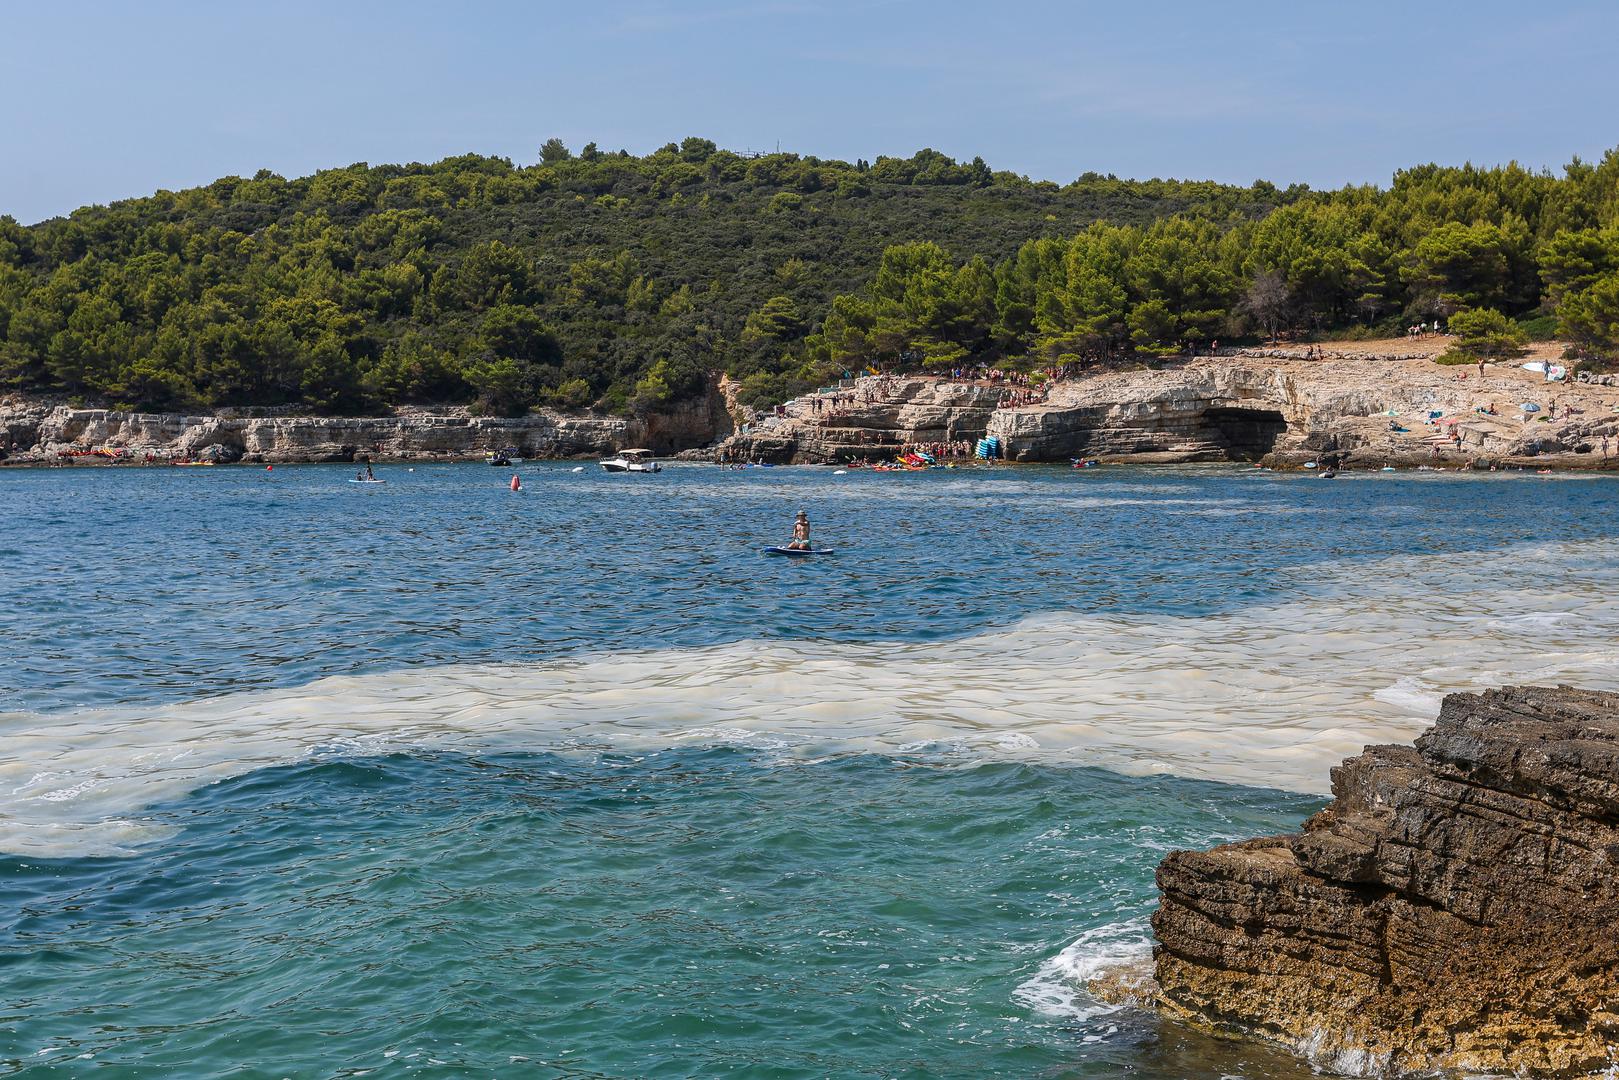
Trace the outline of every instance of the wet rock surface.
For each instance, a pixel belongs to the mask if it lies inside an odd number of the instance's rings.
[[[1541,1076],[1577,1076],[1607,1067],[1619,1045],[1619,695],[1562,688],[1516,687],[1447,697],[1436,725],[1412,746],[1374,746],[1332,770],[1334,801],[1294,834],[1169,855],[1159,867],[1153,1001],[1169,1014],[1215,1027],[1240,1029],[1285,1043],[1328,1069],[1364,1075],[1399,1075],[1437,1068]]]

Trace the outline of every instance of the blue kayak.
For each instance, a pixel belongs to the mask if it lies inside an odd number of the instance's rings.
[[[798,549],[785,546],[768,546],[762,549],[764,554],[771,555],[794,557],[802,557],[834,554],[834,549]]]

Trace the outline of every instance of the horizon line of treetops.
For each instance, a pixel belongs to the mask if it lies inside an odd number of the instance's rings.
[[[719,371],[741,382],[745,403],[769,405],[849,372],[989,364],[1035,370],[1058,364],[1131,364],[1217,339],[1397,333],[1410,323],[1443,317],[1459,335],[1459,356],[1508,355],[1527,337],[1565,336],[1579,361],[1604,364],[1619,355],[1619,149],[1561,171],[1428,165],[1397,172],[1388,188],[1125,180],[1090,172],[1061,187],[929,151],[853,164],[785,153],[743,156],[694,136],[641,157],[546,142],[535,165],[469,154],[426,165],[352,165],[289,181],[270,172],[93,207],[27,227],[0,216],[0,387],[145,409],[294,404],[314,411],[369,412],[407,403],[459,403],[510,415],[538,406],[651,412],[704,393]]]

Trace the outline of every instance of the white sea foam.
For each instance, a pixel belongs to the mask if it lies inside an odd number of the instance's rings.
[[[1311,792],[1324,791],[1328,767],[1370,742],[1408,741],[1429,723],[1442,693],[1516,682],[1566,683],[1619,689],[1619,544],[1605,541],[1459,558],[1401,557],[1320,573],[1307,597],[1208,617],[1044,615],[959,641],[845,644],[745,641],[715,647],[612,654],[538,665],[456,666],[329,678],[289,690],[249,692],[171,706],[0,716],[0,852],[37,855],[116,854],[167,834],[140,820],[144,809],[220,779],[321,754],[362,755],[401,750],[649,749],[725,742],[804,759],[851,751],[1099,765],[1134,775],[1163,772]]]
[[[1087,931],[1053,957],[1043,962],[1035,973],[1014,989],[1013,998],[1017,1003],[1043,1015],[1083,1021],[1118,1010],[1122,1005],[1102,1002],[1089,995],[1084,988],[1097,976],[1139,970],[1145,975],[1151,956],[1150,930],[1144,920],[1129,920],[1110,924]]]
[[[1339,1075],[1353,1077],[1372,1077],[1386,1075],[1390,1057],[1385,1053],[1378,1053],[1343,1040],[1336,1033],[1323,1029],[1318,1029],[1294,1045],[1295,1051],[1318,1069]]]
[[[1372,698],[1416,715],[1432,716],[1436,713],[1443,697],[1443,691],[1416,676],[1402,676],[1386,687],[1373,691]]]

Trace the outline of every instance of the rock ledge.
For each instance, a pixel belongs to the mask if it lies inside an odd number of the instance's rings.
[[[1154,916],[1156,1005],[1175,1016],[1219,1027],[1237,1028],[1285,1043],[1329,1069],[1363,1075],[1396,1075],[1439,1069],[1567,1077],[1605,1068],[1619,1047],[1619,695],[1566,688],[1514,687],[1446,698],[1436,726],[1409,746],[1373,746],[1331,771],[1335,801],[1306,822],[1302,833],[1168,855],[1157,872],[1162,901]]]

